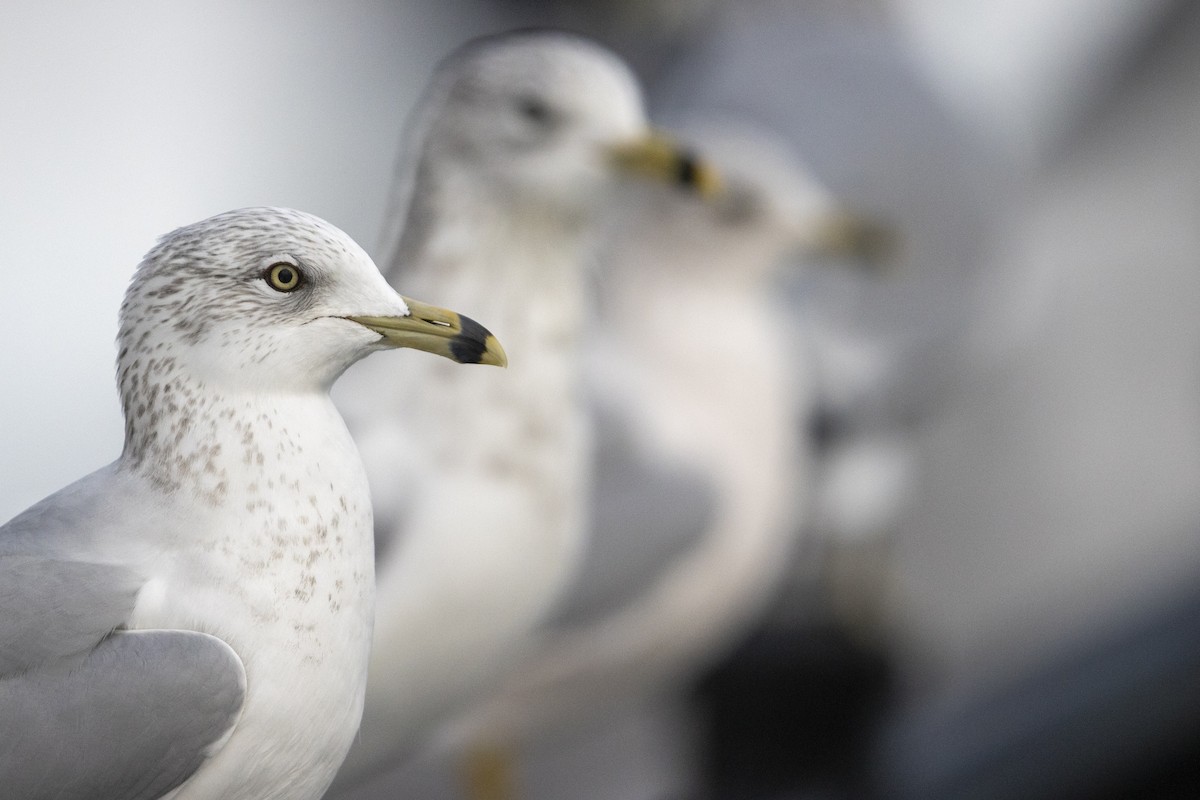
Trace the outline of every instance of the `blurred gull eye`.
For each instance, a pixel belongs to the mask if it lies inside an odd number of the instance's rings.
[[[545,125],[552,121],[553,112],[548,103],[536,96],[522,96],[517,99],[517,109],[524,118],[539,125]]]
[[[290,263],[282,262],[269,266],[264,276],[265,280],[274,289],[281,292],[292,292],[299,288],[303,282],[302,273],[296,265]]]

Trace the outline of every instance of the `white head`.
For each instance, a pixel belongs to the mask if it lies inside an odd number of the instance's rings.
[[[475,40],[445,60],[438,69],[420,110],[421,170],[467,173],[472,185],[492,198],[569,208],[591,204],[615,178],[625,172],[656,173],[662,179],[695,188],[706,176],[690,156],[649,133],[637,79],[619,57],[587,39],[561,32],[540,31],[512,33]]]
[[[446,60],[439,69],[426,102],[432,105],[424,147],[424,159],[470,171],[481,184],[513,197],[547,198],[557,202],[584,202],[603,186],[611,170],[609,147],[643,137],[646,126],[640,91],[633,75],[617,57],[589,41],[565,34],[527,33],[476,40]]]
[[[503,356],[488,332],[469,319],[400,297],[384,280],[367,254],[342,231],[315,216],[288,209],[254,208],[228,212],[179,229],[163,237],[138,266],[120,311],[118,383],[128,424],[132,417],[152,414],[171,401],[166,395],[182,382],[199,383],[230,394],[245,390],[285,392],[324,391],[352,363],[378,348],[407,346],[428,350],[461,361],[503,362]]]

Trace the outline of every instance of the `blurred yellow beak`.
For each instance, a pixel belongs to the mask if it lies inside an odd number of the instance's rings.
[[[616,167],[625,173],[654,179],[693,191],[703,197],[712,197],[721,187],[721,182],[716,172],[709,164],[662,133],[652,132],[643,137],[613,146],[611,152]]]
[[[810,225],[803,236],[806,249],[821,255],[854,258],[881,269],[888,262],[895,260],[901,247],[900,235],[897,230],[881,222],[847,211],[831,213]]]

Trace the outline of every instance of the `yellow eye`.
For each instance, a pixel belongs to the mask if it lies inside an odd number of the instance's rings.
[[[276,263],[268,268],[265,277],[270,286],[274,289],[281,292],[292,292],[299,288],[302,282],[302,276],[300,271],[295,265],[288,263]]]

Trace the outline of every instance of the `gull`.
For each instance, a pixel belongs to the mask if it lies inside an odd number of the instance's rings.
[[[462,362],[504,364],[504,352],[486,330],[466,317],[400,297],[389,287],[364,251],[343,232],[316,217],[289,209],[251,208],[222,214],[168,233],[141,261],[121,305],[116,379],[125,418],[125,445],[118,460],[55,493],[0,527],[0,784],[3,796],[33,800],[212,800],[320,798],[350,745],[361,713],[373,611],[372,518],[366,476],[353,443],[327,392],[348,365],[380,348],[422,349]]]
[[[581,378],[581,357],[588,310],[588,255],[603,216],[622,187],[644,177],[689,193],[712,191],[717,178],[687,152],[647,128],[638,84],[618,57],[585,39],[559,32],[520,32],[473,41],[439,65],[417,111],[401,167],[385,274],[414,291],[427,290],[489,319],[515,356],[500,382],[480,371],[468,376],[414,363],[423,380],[439,387],[437,398],[412,391],[409,383],[397,380],[385,406],[357,390],[357,380],[380,384],[369,363],[347,376],[337,399],[363,450],[376,510],[378,609],[362,730],[330,793],[333,797],[406,758],[433,736],[438,726],[514,663],[529,631],[543,620],[568,583],[582,549],[589,482],[590,426]]]
[[[705,124],[694,136],[721,173],[724,189],[706,203],[685,195],[646,194],[608,236],[600,286],[600,318],[588,364],[590,390],[601,419],[590,549],[570,600],[538,634],[538,643],[495,693],[457,719],[448,738],[474,752],[493,751],[492,774],[482,777],[483,795],[514,795],[511,759],[518,744],[547,744],[572,727],[684,688],[686,680],[727,650],[764,610],[788,574],[802,529],[813,473],[799,425],[811,400],[804,347],[796,347],[786,308],[772,284],[784,265],[817,250],[853,248],[876,230],[837,210],[828,194],[774,138],[742,122]]]

